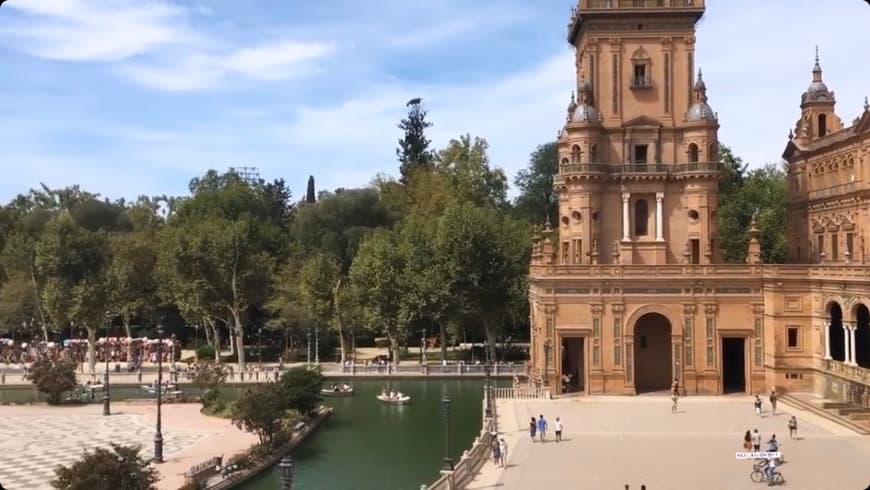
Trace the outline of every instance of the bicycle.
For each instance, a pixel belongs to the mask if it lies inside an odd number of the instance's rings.
[[[765,471],[760,469],[754,469],[750,475],[750,479],[755,483],[759,483],[763,482],[768,481]],[[781,485],[785,483],[784,477],[782,475],[778,470],[774,469],[773,471],[772,480],[775,485]]]

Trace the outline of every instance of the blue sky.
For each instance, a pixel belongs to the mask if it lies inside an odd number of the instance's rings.
[[[319,189],[367,185],[376,173],[397,174],[395,148],[405,100],[421,96],[435,125],[429,133],[437,148],[465,131],[490,142],[492,162],[513,177],[536,145],[554,139],[574,84],[572,53],[565,40],[568,15],[576,0],[250,0],[180,1],[158,0],[8,0],[0,13],[0,202],[43,182],[53,188],[80,183],[85,189],[112,197],[185,193],[189,179],[211,168],[223,170],[230,166],[257,166],[265,179],[284,177],[298,199],[310,173],[315,175]],[[696,59],[704,71],[710,103],[720,116],[720,140],[754,165],[779,160],[788,132],[799,116],[799,97],[810,81],[815,44],[820,46],[825,82],[836,92],[839,115],[847,125],[861,113],[864,97],[870,93],[870,64],[862,61],[870,8],[863,0],[708,0],[707,14],[699,27]]]

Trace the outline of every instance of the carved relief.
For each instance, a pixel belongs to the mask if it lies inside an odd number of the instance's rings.
[[[683,309],[684,315],[689,316],[693,315],[695,314],[697,309],[695,304],[686,304],[684,306],[683,304]]]
[[[706,304],[704,305],[705,309],[705,314],[709,315],[713,315],[717,314],[718,310],[718,305],[714,304]]]
[[[621,314],[625,311],[625,306],[622,304],[613,304],[611,308],[612,308],[612,312],[615,314]]]
[[[756,305],[752,305],[752,310],[755,315],[762,315],[764,312],[764,305],[762,304],[754,304]]]
[[[546,304],[548,305],[544,305],[544,312],[548,315],[553,315],[555,314],[557,310],[557,306],[552,304]]]
[[[600,304],[592,304],[591,306],[590,304],[591,313],[596,316],[601,314],[603,310],[603,306]]]

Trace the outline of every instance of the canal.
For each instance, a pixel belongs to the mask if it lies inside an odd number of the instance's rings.
[[[358,490],[416,490],[438,477],[444,454],[444,420],[440,398],[446,393],[452,400],[450,415],[450,451],[453,458],[457,459],[479,433],[482,421],[483,380],[428,380],[383,381],[367,380],[351,380],[355,396],[347,398],[327,398],[324,402],[335,407],[335,414],[293,453],[295,464],[294,489],[305,490],[351,489]],[[241,486],[241,490],[276,490],[281,488],[281,478],[276,467]],[[384,387],[410,394],[413,403],[405,406],[385,405],[374,398]]]

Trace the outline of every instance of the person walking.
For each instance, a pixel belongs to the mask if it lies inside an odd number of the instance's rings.
[[[771,404],[772,410],[772,415],[776,415],[776,408],[778,396],[775,390],[776,389],[772,390],[769,399]]]
[[[751,439],[754,453],[755,452],[759,452],[760,451],[761,439],[761,434],[759,433],[757,428],[756,427],[751,435]]]
[[[762,401],[760,397],[757,393],[754,402],[754,404],[755,412],[757,416],[761,416],[762,410]]]
[[[529,424],[529,433],[533,443],[535,442],[536,433],[537,429],[537,422],[535,418],[536,417],[531,417],[531,420]]]
[[[507,445],[505,439],[503,438],[499,438],[498,445],[499,443],[500,463],[500,467],[504,468],[506,466],[507,456]]]
[[[672,405],[672,414],[676,414],[677,413],[678,403],[679,396],[677,391],[673,391],[671,395]]]
[[[557,443],[561,441],[562,437],[563,425],[559,417],[556,417],[555,422],[555,439]]]
[[[500,466],[501,458],[500,447],[498,439],[493,439],[491,443],[491,450],[493,462],[498,468]]]
[[[797,423],[796,418],[797,417],[793,416],[789,419],[788,425],[790,438],[791,438],[793,439],[797,437]]]
[[[746,451],[751,451],[752,449],[752,442],[750,430],[747,430],[744,436],[743,449]]]
[[[544,442],[546,435],[546,431],[548,427],[547,422],[542,414],[540,414],[538,420],[537,425],[537,429],[539,436],[541,442]]]

